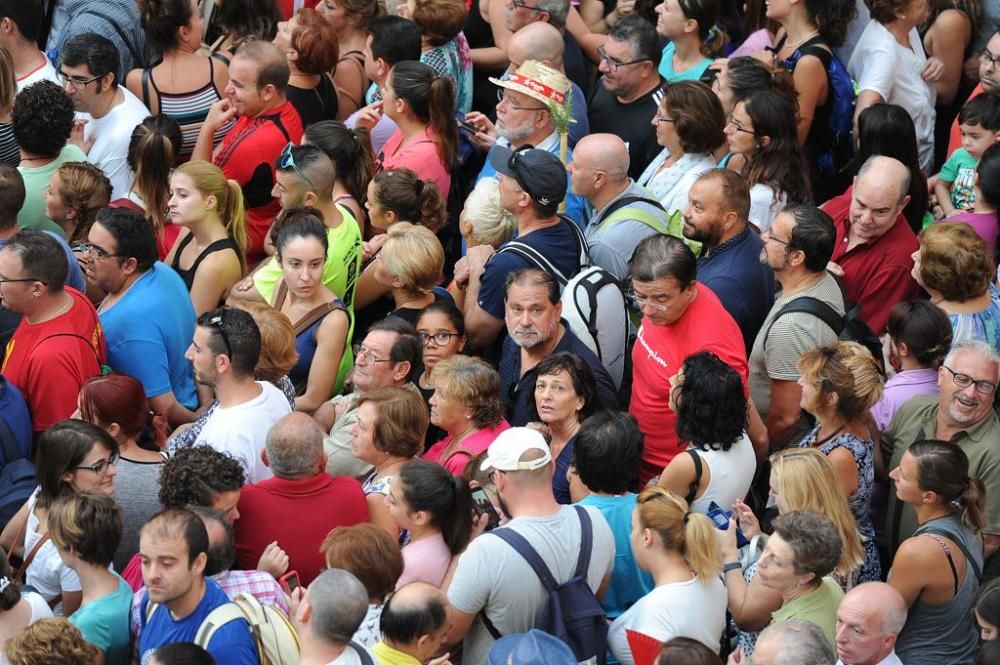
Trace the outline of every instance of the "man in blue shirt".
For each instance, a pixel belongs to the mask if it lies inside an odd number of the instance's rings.
[[[774,301],[775,289],[773,272],[761,260],[763,243],[758,233],[748,222],[750,203],[749,189],[744,178],[733,170],[714,169],[702,175],[689,189],[689,203],[683,214],[684,221],[683,236],[702,243],[702,251],[697,264],[698,280],[713,291],[740,328],[748,354],[761,327]]]
[[[213,610],[231,601],[215,581],[204,577],[209,542],[206,528],[201,519],[188,510],[172,508],[155,515],[143,528],[140,537],[140,552],[143,579],[148,596],[141,605],[138,651],[141,665],[148,665],[158,647],[177,642],[193,642],[202,624]],[[241,618],[220,625],[205,647],[219,665],[259,665],[259,655],[248,623]]]
[[[174,270],[157,260],[156,241],[150,224],[138,214],[123,208],[101,210],[88,234],[86,274],[88,280],[107,294],[98,309],[108,349],[108,360],[112,370],[133,376],[143,384],[152,412],[165,414],[172,426],[193,421],[199,404],[191,365],[184,356],[195,329],[195,312],[188,292],[181,278]]]

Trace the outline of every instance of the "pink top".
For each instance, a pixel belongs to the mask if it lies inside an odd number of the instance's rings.
[[[411,582],[420,581],[440,587],[444,580],[452,559],[452,555],[441,534],[438,533],[416,541],[412,541],[401,549],[404,563],[404,569],[396,584],[396,590]]]
[[[455,451],[445,460],[440,460],[442,453],[453,440],[451,434],[435,444],[421,457],[425,460],[442,464],[452,475],[457,476],[462,474],[470,459],[485,451],[498,435],[511,427],[506,420],[502,420],[499,424],[492,428],[482,429],[467,437]]]
[[[998,225],[998,217],[997,212],[981,213],[962,211],[964,212],[957,212],[946,218],[943,222],[963,222],[969,224],[983,240],[988,244],[995,264],[997,255],[997,240],[1000,229]]]
[[[744,56],[751,56],[755,53],[773,45],[773,37],[767,29],[761,29],[748,35],[741,45],[730,54],[728,58],[734,58]]]
[[[400,147],[403,140],[402,132],[397,129],[386,143],[376,158],[376,162],[380,170],[390,170],[405,168],[412,170],[421,180],[433,180],[440,191],[442,198],[447,200],[450,187],[450,165],[442,164],[433,132],[429,127],[424,130],[424,136],[413,137],[407,145]]]

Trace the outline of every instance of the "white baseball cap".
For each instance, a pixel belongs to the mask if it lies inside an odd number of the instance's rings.
[[[541,469],[552,461],[551,453],[543,436],[536,430],[524,427],[513,427],[502,432],[488,448],[487,455],[480,466],[481,470],[517,471]],[[521,457],[530,450],[537,450],[543,452],[542,456],[534,460],[522,462]]]

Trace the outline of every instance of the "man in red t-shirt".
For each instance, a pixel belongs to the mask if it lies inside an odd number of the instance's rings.
[[[644,437],[643,455],[640,470],[641,485],[659,473],[686,445],[679,440],[675,427],[676,415],[669,405],[672,381],[688,356],[703,350],[711,351],[740,374],[747,395],[748,366],[745,347],[739,327],[714,293],[706,286],[696,281],[697,261],[692,251],[678,238],[658,234],[648,238],[638,245],[630,262],[634,298],[640,307],[643,318],[633,350],[633,385],[629,411],[637,420]],[[747,431],[757,450],[766,451],[766,430],[752,403]]]
[[[304,130],[299,115],[285,95],[290,73],[284,53],[270,42],[248,41],[236,51],[229,68],[230,79],[224,91],[225,97],[214,104],[201,128],[192,156],[193,160],[211,161],[222,169],[227,178],[237,181],[242,188],[249,240],[247,259],[251,265],[264,258],[264,240],[271,223],[280,210],[279,202],[271,194],[274,184],[274,162],[289,143],[299,144]],[[235,117],[236,123],[213,153],[212,140],[215,132]]]
[[[83,294],[64,285],[68,274],[67,254],[55,239],[43,232],[23,229],[0,248],[0,298],[7,309],[22,314],[22,319],[7,346],[0,372],[23,393],[30,410],[35,436],[58,421],[70,417],[77,408],[77,397],[83,382],[100,372],[106,356],[103,334],[95,308]]]
[[[274,540],[289,556],[289,571],[298,571],[300,585],[307,586],[326,565],[319,546],[332,528],[368,522],[369,516],[365,495],[359,482],[352,477],[332,476],[325,471],[327,461],[323,449],[324,433],[310,416],[295,411],[276,422],[268,434],[262,457],[273,473],[274,477],[243,487],[238,507],[240,518],[234,524],[237,554],[237,568],[254,569],[267,546]]]
[[[980,84],[973,90],[968,99],[971,99],[983,93],[1000,95],[1000,28],[992,34],[983,52],[979,56],[979,74]],[[956,116],[951,127],[947,152],[949,156],[962,145],[959,122]]]
[[[910,170],[902,163],[887,156],[872,156],[861,167],[852,188],[844,194],[825,203],[822,208],[834,221],[837,236],[831,261],[839,267],[849,300],[861,306],[861,317],[877,335],[885,332],[890,310],[896,303],[916,297],[917,285],[911,274],[913,263],[911,256],[920,246],[903,213],[909,201]]]

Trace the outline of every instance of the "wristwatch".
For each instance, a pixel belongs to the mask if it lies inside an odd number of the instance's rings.
[[[737,561],[733,561],[735,562],[724,563],[722,569],[723,567],[723,574],[727,573],[732,570],[741,570],[741,564]]]

